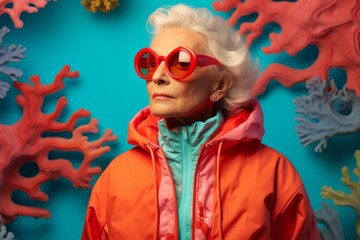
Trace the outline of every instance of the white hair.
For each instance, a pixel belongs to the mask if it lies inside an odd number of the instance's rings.
[[[255,83],[258,73],[257,66],[253,63],[248,50],[241,38],[240,34],[230,27],[223,18],[213,15],[207,8],[201,8],[195,9],[183,4],[178,4],[168,9],[160,8],[155,11],[149,16],[147,24],[153,27],[148,31],[155,35],[167,29],[176,27],[188,29],[206,36],[209,53],[219,60],[224,67],[224,77],[229,76],[233,78],[233,84],[220,103],[220,108],[225,114],[232,115],[236,114],[249,100],[253,98],[252,89]]]

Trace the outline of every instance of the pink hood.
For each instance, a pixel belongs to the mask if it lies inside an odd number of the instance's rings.
[[[247,107],[235,116],[231,116],[226,118],[224,123],[219,132],[207,145],[215,145],[220,141],[224,142],[224,148],[231,145],[232,142],[244,141],[248,142],[254,140],[261,141],[264,134],[263,117],[262,109],[257,100],[253,100]],[[147,107],[142,110],[130,121],[128,135],[128,142],[133,145],[137,145],[147,150],[146,144],[150,142],[157,145],[158,131],[158,122],[160,118],[153,116],[150,111],[149,107]]]

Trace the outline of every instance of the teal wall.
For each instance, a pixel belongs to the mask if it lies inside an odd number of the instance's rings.
[[[40,75],[43,83],[51,83],[55,75],[65,64],[69,64],[72,69],[80,71],[80,76],[77,80],[69,79],[65,81],[65,89],[55,96],[65,95],[69,103],[67,109],[62,116],[64,120],[78,109],[84,108],[90,111],[93,117],[98,119],[101,133],[107,128],[111,128],[118,137],[116,143],[109,144],[112,148],[111,152],[96,160],[95,164],[104,167],[118,154],[130,148],[127,142],[127,126],[129,121],[138,110],[146,106],[148,102],[144,81],[139,79],[133,68],[133,58],[137,50],[149,44],[150,37],[145,28],[146,19],[151,12],[164,4],[171,5],[181,2],[174,0],[163,1],[157,0],[142,0],[120,1],[120,6],[109,14],[95,14],[88,12],[77,0],[61,0],[57,1],[49,1],[45,8],[34,14],[23,13],[22,19],[25,23],[23,29],[15,29],[7,14],[0,16],[0,26],[7,25],[12,31],[3,38],[6,44],[21,44],[27,48],[26,58],[12,65],[23,70],[24,74],[18,81],[28,82],[31,75]],[[354,151],[359,148],[359,136],[354,134],[346,136],[340,136],[330,139],[328,147],[323,153],[315,153],[312,146],[305,148],[301,145],[295,131],[296,121],[294,98],[307,93],[303,84],[299,84],[292,88],[286,88],[276,83],[271,83],[266,93],[259,98],[264,110],[266,131],[264,142],[285,154],[297,168],[305,184],[314,209],[319,209],[323,200],[333,206],[332,201],[322,199],[320,195],[321,187],[327,185],[349,192],[340,182],[342,166],[347,166],[352,170],[355,166]],[[43,188],[49,195],[49,202],[23,201],[51,210],[51,219],[34,219],[30,217],[20,217],[7,227],[14,232],[18,240],[79,239],[81,232],[87,203],[91,189],[75,189],[68,180],[61,178],[58,180],[49,182]],[[277,56],[265,56],[260,49],[269,43],[267,37],[262,37],[251,49],[252,55],[259,60],[262,70],[273,61],[287,62],[300,65],[309,61],[304,53],[300,58],[304,63],[297,62],[298,56],[293,58],[285,55]],[[15,101],[17,91],[12,87],[6,98],[0,101],[1,116],[0,122],[4,124],[13,123],[21,116],[21,112]],[[345,207],[334,207],[339,213],[346,239],[356,239],[355,228],[356,215],[352,209]],[[191,1],[180,1],[196,7],[206,7],[212,10],[212,0]],[[50,111],[54,106],[54,99],[50,98],[44,109]],[[228,18],[229,13],[215,13]],[[310,47],[307,51],[310,57],[314,49]],[[344,76],[334,74],[338,79]],[[5,76],[1,76],[1,79],[7,80]],[[23,197],[20,193],[17,198]]]

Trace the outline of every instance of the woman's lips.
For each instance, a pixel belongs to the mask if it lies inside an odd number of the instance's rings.
[[[163,100],[172,98],[171,96],[163,93],[154,93],[152,96],[153,99],[158,100]]]

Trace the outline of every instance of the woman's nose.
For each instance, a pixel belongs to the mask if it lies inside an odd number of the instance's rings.
[[[167,75],[166,72],[165,61],[161,62],[153,74],[152,78],[152,82],[153,80],[155,84],[164,84],[168,83],[168,79],[169,80]]]

